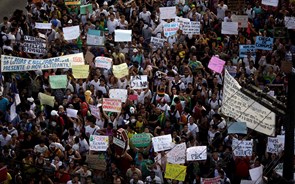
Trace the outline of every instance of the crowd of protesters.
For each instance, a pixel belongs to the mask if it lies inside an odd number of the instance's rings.
[[[44,0],[38,1],[28,0],[26,11],[18,10],[4,18],[1,27],[0,45],[2,54],[35,59],[44,59],[82,52],[112,58],[114,66],[126,62],[129,68],[129,76],[116,79],[111,70],[96,68],[91,62],[88,79],[75,79],[71,70],[61,69],[7,73],[1,73],[0,111],[1,143],[1,165],[8,168],[6,183],[135,183],[139,184],[144,183],[201,183],[201,178],[213,178],[219,176],[222,184],[239,184],[241,180],[250,180],[249,169],[264,165],[263,180],[267,183],[287,182],[274,171],[275,166],[283,161],[283,152],[279,154],[266,153],[267,135],[252,130],[246,135],[226,134],[227,122],[235,120],[223,116],[220,110],[223,97],[223,75],[208,69],[208,64],[212,56],[217,56],[227,62],[224,68],[243,86],[252,84],[281,100],[285,100],[288,81],[281,67],[283,61],[292,61],[292,56],[295,52],[294,37],[294,30],[288,30],[289,34],[276,38],[271,51],[256,50],[255,56],[250,53],[244,58],[239,57],[239,45],[254,44],[256,36],[274,37],[274,28],[285,28],[284,16],[292,17],[295,13],[295,2],[279,1],[278,7],[265,6],[259,1],[249,1],[241,4],[233,10],[229,9],[226,1],[166,0],[134,0],[126,2],[122,0],[114,1],[82,0],[81,5],[92,4],[93,12],[81,15],[78,5],[67,6],[63,0]],[[208,149],[208,160],[184,163],[187,167],[185,181],[165,179],[166,155],[169,151],[154,152],[152,144],[144,148],[136,148],[130,144],[128,150],[122,155],[117,155],[111,140],[107,151],[103,153],[106,163],[105,171],[90,168],[85,161],[89,152],[89,135],[107,135],[111,137],[118,128],[124,128],[129,138],[138,133],[149,133],[152,137],[162,135],[171,134],[175,144],[186,143],[187,147],[206,145]],[[199,35],[184,35],[180,29],[175,35],[166,38],[160,25],[163,21],[170,22],[175,20],[161,20],[159,7],[176,6],[177,16],[200,22],[201,28]],[[109,89],[128,89],[128,95],[137,95],[136,101],[128,99],[122,105],[122,113],[107,113],[101,108],[102,98],[108,98]],[[239,28],[239,35],[221,35],[221,22],[230,21],[233,14],[248,15],[248,28]],[[38,37],[42,34],[46,36],[47,54],[29,54],[24,51],[24,35]],[[253,157],[234,157],[231,145],[233,139],[254,139]],[[89,28],[103,31],[106,43],[100,47],[87,45],[86,41]],[[130,90],[130,75],[148,75],[149,88],[140,90]],[[68,84],[66,89],[51,89],[49,82],[49,75],[68,75]],[[81,33],[77,40],[65,41],[62,28],[76,25],[80,26]],[[114,42],[114,29],[132,30],[132,42]],[[38,97],[39,91],[55,97],[54,107],[40,104]],[[14,103],[16,93],[20,98],[20,104],[16,107],[17,117],[10,119],[10,105]],[[276,134],[284,134],[283,117],[276,116]],[[152,37],[163,38],[167,40],[162,47],[155,47],[150,41]],[[91,115],[89,105],[100,106],[100,119]],[[37,22],[53,24],[51,30],[34,29]],[[65,108],[72,108],[78,110],[78,118],[67,117]]]

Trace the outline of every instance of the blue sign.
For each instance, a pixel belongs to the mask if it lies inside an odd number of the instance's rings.
[[[228,134],[247,134],[247,126],[245,122],[232,122],[228,124]]]
[[[258,36],[256,38],[256,44],[255,42],[256,49],[265,50],[272,50],[273,44],[274,39],[270,37],[266,37]]]
[[[166,37],[172,36],[176,34],[179,28],[179,23],[173,22],[171,23],[167,23],[163,25],[164,35]]]
[[[250,53],[252,57],[253,56],[256,57],[256,49],[255,45],[240,45],[239,48],[239,57],[243,58],[248,56],[246,55],[249,53]]]

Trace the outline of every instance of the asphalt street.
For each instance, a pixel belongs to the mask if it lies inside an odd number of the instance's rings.
[[[2,22],[4,16],[6,16],[10,17],[13,13],[15,9],[20,9],[24,11],[25,13],[25,7],[27,3],[27,0],[0,0],[0,22]]]

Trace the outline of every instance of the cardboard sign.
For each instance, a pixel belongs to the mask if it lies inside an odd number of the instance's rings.
[[[201,29],[200,24],[201,26],[200,22],[194,21],[190,21],[192,22],[184,22],[182,27],[183,33],[183,34],[198,35],[200,34],[200,27]]]
[[[105,57],[101,56],[99,56],[95,58],[95,67],[109,69],[112,67],[112,58]]]
[[[93,30],[89,29],[87,35],[87,39],[86,41],[87,45],[91,45],[98,46],[104,45],[105,38],[103,37],[105,36],[101,36],[101,31],[99,30]]]
[[[270,37],[266,37],[258,36],[256,37],[256,41],[255,43],[256,49],[265,50],[272,50],[273,44],[274,39]]]
[[[238,22],[238,27],[241,28],[247,28],[248,26],[248,15],[233,15],[231,16],[232,22]]]
[[[49,81],[51,89],[65,89],[67,86],[67,81],[68,83],[67,76],[68,75],[50,75],[49,77]]]
[[[35,28],[38,29],[52,29],[52,26],[51,28],[52,24],[50,23],[37,23],[36,21],[35,26]]]
[[[164,36],[167,37],[168,37],[172,36],[176,34],[179,28],[179,24],[176,22],[170,22],[172,23],[167,23],[163,25]]]
[[[109,97],[112,99],[119,99],[124,103],[126,102],[127,98],[127,89],[110,89],[109,92]]]
[[[289,17],[285,16],[284,21],[285,23],[285,27],[288,29],[295,29],[295,17]]]
[[[39,92],[38,97],[40,101],[41,104],[44,105],[48,105],[52,107],[54,107],[55,98],[54,96],[50,96],[46,94]]]
[[[222,22],[222,28],[221,33],[223,34],[234,35],[238,35],[238,22]]]
[[[167,179],[171,179],[173,180],[184,181],[185,179],[186,173],[186,169],[187,167],[182,165],[172,164],[167,163],[166,165],[165,176],[163,176]]]
[[[63,33],[64,39],[68,41],[68,40],[72,40],[77,39],[80,35],[80,27],[78,26],[73,26],[69,27],[64,27],[63,29]]]
[[[143,89],[148,88],[148,86],[147,75],[139,75],[135,76],[131,76],[130,85],[131,89]]]
[[[81,5],[80,8],[80,14],[83,15],[87,14],[87,9],[89,14],[90,14],[94,13],[93,12],[92,4],[88,4],[86,5]]]
[[[248,141],[246,140],[241,140],[233,139],[232,144],[232,148],[235,156],[252,156],[253,144],[253,140]]]
[[[107,98],[103,98],[103,102],[102,107],[104,111],[111,112],[121,112],[122,104],[120,99],[113,99]]]
[[[124,30],[116,29],[115,32],[115,42],[131,42],[132,40],[132,30]]]
[[[89,142],[89,149],[92,151],[106,151],[109,145],[109,136],[92,135],[90,135]]]
[[[217,57],[213,56],[210,60],[208,67],[210,69],[218,73],[222,73],[225,63],[226,62],[221,59]]]
[[[88,51],[87,51],[85,55],[85,58],[86,64],[90,64],[92,66],[91,64],[93,64],[93,60],[95,56],[94,56],[92,52]]]
[[[247,124],[244,122],[233,122],[229,123],[227,127],[228,127],[228,134],[247,134]]]
[[[274,153],[278,154],[282,151],[284,150],[284,145],[285,147],[284,142],[285,144],[284,136],[280,136],[282,137],[268,137],[268,139],[266,151],[269,153]]]
[[[167,160],[169,163],[176,164],[184,164],[186,159],[186,143],[180,143],[182,144],[178,144],[173,147],[167,154]]]
[[[243,58],[247,57],[247,54],[250,53],[252,57],[253,56],[256,57],[256,46],[254,45],[239,45],[239,57]]]
[[[276,7],[278,6],[278,2],[280,1],[277,0],[262,0],[261,4],[262,3],[264,5]]]
[[[145,133],[140,133],[142,134],[134,134],[130,140],[132,144],[133,145],[138,148],[145,147],[149,146],[151,141],[151,136],[149,134]]]
[[[254,129],[259,132],[263,133],[270,136],[273,136],[275,131],[275,114],[268,109],[244,94],[240,90],[241,87],[237,81],[229,74],[227,70],[225,70],[224,80],[223,93],[223,100],[221,110],[223,115],[228,116],[233,118],[237,121],[246,122],[248,128]]]
[[[154,137],[153,136],[152,141],[155,153],[156,152],[168,150],[172,148],[171,145],[172,147],[172,138],[170,134],[168,135],[166,135]]]
[[[113,65],[113,73],[115,77],[119,79],[124,77],[130,74],[129,73],[128,67],[126,63],[123,63],[119,65]]]
[[[92,115],[98,119],[100,119],[100,111],[99,107],[93,105],[89,105],[89,109],[90,109]]]
[[[126,132],[123,128],[119,128],[121,129],[118,129],[115,133],[113,137],[113,142],[115,146],[115,153],[118,155],[123,155],[126,151],[128,147],[129,143],[129,139],[128,136]]]
[[[88,78],[89,72],[89,65],[78,65],[76,66],[72,66],[72,68],[73,76],[77,79],[84,79]]]
[[[69,108],[67,108],[66,111],[67,116],[71,118],[77,118],[78,114],[78,110]]]
[[[89,168],[97,170],[104,171],[106,170],[107,163],[106,160],[107,160],[104,154],[99,154],[97,155],[86,155],[86,161],[85,161],[88,165]]]
[[[207,146],[193,146],[195,147],[191,147],[187,149],[187,161],[203,160],[207,160]]]
[[[201,178],[201,183],[204,184],[219,184],[222,179],[221,180],[220,176],[213,178]]]
[[[177,17],[176,12],[176,7],[174,6],[172,7],[162,7],[158,8],[160,9],[160,19],[171,19]]]
[[[156,48],[162,48],[164,44],[165,41],[168,41],[165,39],[155,37],[151,37],[151,44]]]

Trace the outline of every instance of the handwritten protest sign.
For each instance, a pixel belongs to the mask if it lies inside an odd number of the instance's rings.
[[[119,99],[103,98],[103,102],[102,107],[103,110],[109,112],[121,112],[121,100]]]
[[[73,5],[78,6],[82,3],[81,2],[80,0],[65,0],[65,5],[69,5],[67,6]]]
[[[104,42],[105,40],[103,36],[101,36],[101,31],[99,30],[93,30],[89,29],[87,33],[87,39],[86,41],[87,45],[96,45],[94,46],[104,45]]]
[[[50,23],[37,23],[36,21],[35,26],[35,28],[38,29],[52,29],[52,26],[51,28],[52,24]]]
[[[86,14],[87,14],[87,10],[89,14],[92,14],[93,12],[92,4],[88,4],[86,5],[81,5],[80,8],[80,13],[81,15]]]
[[[164,44],[165,41],[168,41],[165,39],[155,37],[151,37],[151,44],[156,48],[162,48]]]
[[[228,134],[247,134],[247,126],[245,122],[232,122],[228,124]]]
[[[116,30],[115,31],[115,42],[131,42],[132,38],[132,30],[122,30],[118,29]]]
[[[277,7],[278,5],[279,0],[263,0],[260,2],[264,5],[270,6]]]
[[[248,56],[246,55],[249,53],[252,55],[250,56],[254,56],[255,58],[256,54],[256,46],[254,45],[239,45],[239,57],[243,58]]]
[[[241,28],[247,28],[248,26],[248,16],[246,15],[233,15],[231,16],[232,22],[238,22],[238,27]]]
[[[109,92],[109,97],[113,99],[119,99],[123,102],[125,103],[127,99],[128,95],[127,94],[127,89],[110,89]]]
[[[148,86],[147,75],[138,75],[134,76],[131,76],[130,85],[131,89],[143,89],[148,88]]]
[[[72,70],[73,76],[77,79],[83,79],[88,78],[89,72],[89,65],[74,65],[76,66],[72,66]]]
[[[221,33],[223,34],[234,35],[238,35],[238,22],[222,22],[222,28]]]
[[[193,146],[195,147],[191,147],[187,149],[187,161],[203,160],[207,160],[207,146]]]
[[[201,178],[201,183],[204,184],[219,184],[222,179],[221,180],[220,176],[213,178]]]
[[[106,151],[109,145],[109,136],[92,135],[90,135],[89,142],[89,149],[92,151]]]
[[[278,154],[282,151],[284,150],[284,141],[285,143],[284,137],[268,137],[267,147],[266,151],[269,153],[274,153]]]
[[[93,64],[93,60],[95,57],[93,53],[88,50],[85,55],[85,60],[87,65],[88,64],[91,66],[95,66]]]
[[[252,156],[253,142],[253,140],[248,141],[246,140],[240,140],[234,139],[232,142],[232,148],[235,156]]]
[[[23,46],[24,52],[28,53],[37,54],[46,54],[47,52],[46,44],[46,40],[39,38],[34,37],[25,35],[24,37],[24,41],[25,41]]]
[[[176,164],[184,164],[186,159],[186,144],[184,143],[180,143],[182,144],[178,144],[173,147],[167,154],[167,160],[169,163]]]
[[[241,183],[239,184],[255,184],[256,182],[255,181],[247,180],[241,180]]]
[[[170,149],[171,149],[172,143],[172,138],[170,134],[168,135],[166,135],[154,137],[153,136],[152,141],[154,149],[155,152],[164,151]]]
[[[171,179],[180,181],[184,181],[185,180],[186,172],[186,166],[175,164],[171,164],[167,163],[166,165],[165,176],[163,176],[167,179]]]
[[[113,73],[115,77],[119,79],[124,77],[130,74],[129,73],[128,67],[126,63],[123,63],[119,65],[113,65]]]
[[[73,118],[77,118],[78,110],[69,108],[67,108],[66,111],[68,117]]]
[[[179,17],[175,17],[175,22],[178,22],[179,24],[179,29],[182,30],[185,23],[189,23],[190,21],[190,19],[186,18]]]
[[[95,154],[90,154],[88,155],[87,153],[86,157],[86,161],[85,161],[88,165],[89,168],[101,171],[105,171],[107,166],[106,157],[104,154],[97,154],[99,155]]]
[[[208,67],[210,69],[218,73],[222,73],[225,63],[226,62],[221,59],[217,57],[213,56],[210,60]]]
[[[258,36],[256,37],[256,41],[255,43],[256,49],[265,50],[272,50],[273,44],[274,39],[270,37],[266,37]]]
[[[80,35],[80,27],[78,26],[72,26],[70,27],[63,27],[64,39],[67,40],[72,40],[77,39]]]
[[[140,133],[142,134],[134,134],[130,140],[131,140],[132,145],[133,145],[138,148],[145,147],[149,146],[151,141],[151,136],[149,134],[145,133]]]
[[[67,75],[50,75],[49,77],[49,81],[51,89],[65,89],[67,86]]]
[[[196,21],[193,21],[189,22],[184,22],[182,27],[183,33],[183,34],[187,34],[196,35],[200,34],[200,22]]]
[[[171,19],[176,17],[177,16],[176,13],[176,7],[174,6],[172,7],[162,7],[158,8],[160,9],[160,19]]]
[[[262,179],[263,175],[263,167],[262,165],[260,166],[249,170],[249,171],[250,176],[253,182],[254,180],[256,184],[257,181],[258,184],[263,183],[263,177]]]
[[[95,67],[101,68],[110,69],[112,65],[112,58],[105,57],[101,56],[99,56],[95,58]]]
[[[89,109],[90,109],[92,115],[98,119],[101,119],[100,115],[100,111],[99,107],[93,105],[89,105]]]
[[[233,118],[237,121],[246,122],[248,128],[254,129],[259,132],[272,136],[274,135],[275,127],[275,114],[268,109],[244,94],[240,90],[240,86],[236,80],[229,74],[227,70],[225,70],[224,82],[223,91],[223,101],[221,109],[223,115],[228,116]]]
[[[172,36],[176,34],[179,28],[179,24],[176,22],[170,22],[172,23],[167,23],[163,25],[164,36],[167,37]]]
[[[128,99],[131,100],[138,100],[138,95],[128,95]]]
[[[54,104],[55,100],[54,96],[51,96],[40,92],[38,95],[38,97],[40,101],[41,104],[43,105],[47,105],[53,107],[54,107]]]
[[[295,17],[289,17],[285,16],[284,21],[285,23],[285,27],[288,29],[295,29]]]

